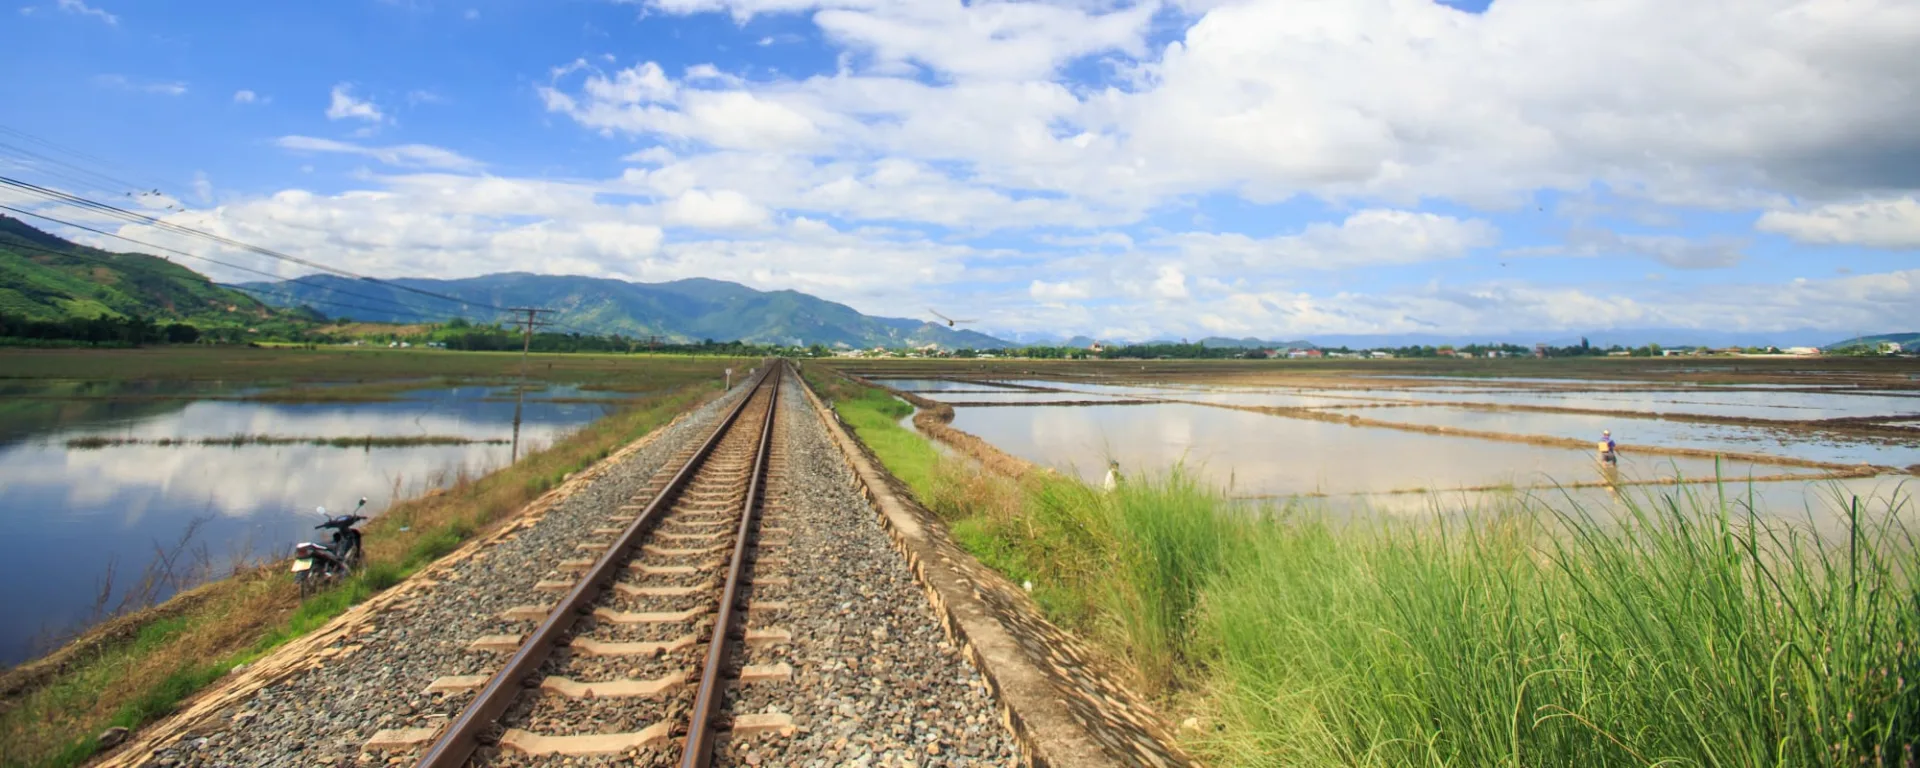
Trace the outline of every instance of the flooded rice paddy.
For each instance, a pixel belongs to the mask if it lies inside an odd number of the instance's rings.
[[[136,593],[142,571],[164,551],[181,574],[199,569],[218,575],[239,561],[281,556],[293,543],[314,537],[315,506],[346,513],[362,495],[374,515],[393,502],[507,465],[515,454],[539,447],[605,415],[619,402],[606,394],[553,385],[528,392],[520,403],[512,386],[430,386],[391,392],[371,401],[282,402],[259,398],[262,389],[190,383],[6,382],[0,393],[0,603],[9,607],[8,621],[0,634],[0,667],[25,659],[56,634],[86,624],[98,607],[113,608]],[[110,568],[112,589],[102,597]]]
[[[1265,501],[1312,500],[1317,506],[1398,514],[1473,507],[1497,495],[1549,495],[1603,507],[1627,488],[1672,493],[1677,481],[1694,493],[1711,488],[1716,475],[1775,515],[1832,517],[1838,498],[1902,492],[1920,468],[1920,391],[1840,382],[1753,382],[1719,385],[1646,379],[1590,379],[1551,377],[1361,376],[1319,378],[1298,386],[1234,386],[1192,381],[1118,381],[1063,378],[880,378],[880,383],[955,406],[954,428],[979,436],[1008,453],[1098,483],[1113,459],[1126,471],[1161,472],[1178,463],[1237,497]],[[1610,429],[1622,450],[1616,468],[1598,462],[1594,444]]]
[[[1237,495],[1338,494],[1429,491],[1438,489],[1549,486],[1555,483],[1601,482],[1604,478],[1590,450],[1548,447],[1286,418],[1180,403],[1146,407],[1106,407],[958,408],[953,425],[1024,459],[1075,473],[1094,483],[1103,478],[1109,458],[1128,468],[1156,470],[1181,463]],[[1678,473],[1685,477],[1713,477],[1713,459],[1626,454],[1618,473],[1629,480],[1655,480]],[[1726,465],[1730,476],[1816,474],[1811,470],[1743,462]]]

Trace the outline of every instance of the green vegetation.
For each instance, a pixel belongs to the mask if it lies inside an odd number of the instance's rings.
[[[651,342],[691,344],[703,339],[736,339],[759,344],[793,346],[820,344],[861,348],[901,348],[935,343],[945,346],[997,347],[1005,344],[984,334],[914,319],[869,317],[845,305],[795,291],[759,291],[731,282],[697,278],[658,283],[641,283],[577,276],[508,273],[450,280],[396,280],[392,282],[488,305],[553,307],[560,311],[542,319],[602,334],[618,334],[646,349]],[[281,307],[309,306],[337,315],[330,307],[355,307],[342,310],[360,320],[408,322],[421,317],[442,317],[449,303],[385,284],[375,284],[318,274],[297,282],[253,283],[242,286]]]
[[[136,727],[170,711],[182,699],[233,669],[309,632],[459,546],[576,472],[668,421],[718,390],[718,368],[744,360],[570,356],[556,360],[552,376],[583,376],[602,381],[643,381],[661,395],[616,401],[627,407],[498,472],[480,478],[458,477],[449,489],[395,505],[366,525],[367,566],[341,586],[301,603],[282,563],[263,564],[181,594],[147,611],[111,620],[56,653],[0,674],[0,766],[79,765],[95,752],[94,738],[109,725]],[[100,357],[151,362],[144,377],[179,370],[244,379],[255,374],[393,371],[413,361],[461,361],[430,373],[495,373],[516,363],[518,355],[393,355],[356,356],[287,350],[193,348],[96,352],[0,352],[41,373],[116,367]],[[266,356],[259,367],[237,366],[205,371],[211,353]],[[360,359],[362,364],[329,365],[343,359]]]
[[[270,335],[294,330],[314,318],[309,314],[274,309],[241,292],[219,286],[197,272],[163,258],[137,253],[114,253],[72,243],[7,216],[0,216],[0,337],[15,343],[54,345],[61,343],[134,346],[150,343],[183,343],[197,340],[232,341],[250,333]]]
[[[1855,502],[1842,539],[1822,539],[1801,527],[1763,518],[1739,495],[1647,496],[1629,501],[1627,519],[1598,519],[1573,504],[1522,499],[1420,521],[1337,523],[1306,507],[1256,509],[1234,503],[1177,468],[1162,478],[1130,478],[1112,495],[1047,472],[1016,479],[982,475],[951,459],[931,465],[881,402],[845,382],[810,373],[844,418],[931,510],[948,520],[960,545],[1017,582],[1030,581],[1043,611],[1130,661],[1143,688],[1181,719],[1197,718],[1181,738],[1211,763],[1252,766],[1587,765],[1696,766],[1909,765],[1920,727],[1920,612],[1920,544],[1903,521],[1914,513],[1908,497]]]

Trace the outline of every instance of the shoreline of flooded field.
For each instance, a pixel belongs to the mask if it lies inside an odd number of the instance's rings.
[[[1534,377],[1460,379],[1363,377],[1279,387],[1087,377],[876,375],[870,381],[953,408],[952,428],[985,441],[1013,457],[1100,483],[1110,460],[1128,470],[1154,472],[1181,465],[1238,498],[1352,500],[1336,506],[1407,508],[1406,499],[1426,496],[1559,489],[1575,492],[1695,486],[1725,481],[1754,484],[1770,504],[1806,497],[1813,483],[1872,483],[1920,472],[1920,392],[1862,389],[1857,382],[1806,385],[1753,382],[1728,385]],[[1618,463],[1600,462],[1595,444],[1611,429],[1619,447]]]

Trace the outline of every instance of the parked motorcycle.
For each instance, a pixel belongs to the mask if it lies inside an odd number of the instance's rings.
[[[328,519],[314,528],[332,531],[330,544],[303,542],[296,545],[291,569],[303,599],[331,583],[345,578],[363,558],[361,533],[352,526],[368,518],[356,513],[368,502],[363,496],[355,509],[356,514],[329,516],[324,507],[317,508],[315,512]]]

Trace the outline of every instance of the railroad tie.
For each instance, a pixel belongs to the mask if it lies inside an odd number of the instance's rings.
[[[530,755],[558,755],[577,756],[616,755],[633,749],[667,742],[670,738],[670,723],[656,723],[639,731],[622,733],[557,736],[542,735],[519,729],[509,729],[499,740],[500,746]]]
[[[773,627],[769,628],[753,628],[746,630],[744,641],[750,646],[757,646],[780,645],[790,643],[792,638],[791,632],[785,628]]]
[[[797,730],[791,715],[784,713],[759,713],[757,714],[738,715],[732,718],[730,730],[733,738],[768,733],[790,738]]]
[[[689,675],[688,671],[680,670],[653,680],[624,679],[596,682],[583,682],[564,677],[552,676],[543,679],[540,688],[544,691],[575,699],[652,697],[684,686]]]
[[[742,684],[754,684],[790,681],[794,673],[792,667],[785,662],[768,665],[749,665],[741,668],[737,681]]]
[[[423,691],[428,694],[441,693],[451,693],[478,689],[485,686],[491,678],[487,673],[476,675],[460,675],[444,676],[437,678]]]
[[[613,588],[624,596],[635,597],[679,597],[700,594],[712,591],[716,585],[709,581],[704,583],[685,586],[643,586],[620,582],[614,583]]]
[[[689,622],[709,612],[709,608],[703,607],[690,608],[682,611],[638,612],[617,611],[603,607],[597,607],[592,614],[601,620],[617,624],[676,623]]]
[[[661,642],[611,642],[594,640],[590,638],[574,638],[570,647],[577,652],[598,656],[649,656],[666,653],[672,653],[694,645],[698,640],[694,634],[688,633],[672,640]]]
[[[467,646],[468,650],[490,652],[511,652],[517,650],[523,640],[523,636],[518,634],[504,634],[502,635],[487,635],[476,639]]]

